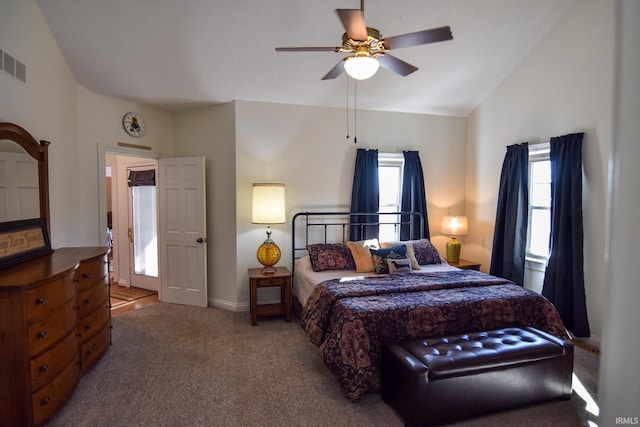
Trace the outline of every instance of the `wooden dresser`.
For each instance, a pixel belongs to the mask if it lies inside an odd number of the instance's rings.
[[[98,361],[111,343],[108,247],[58,248],[53,253],[4,269],[0,271],[0,426],[26,426],[41,425],[52,417],[66,402],[74,391],[81,375]]]

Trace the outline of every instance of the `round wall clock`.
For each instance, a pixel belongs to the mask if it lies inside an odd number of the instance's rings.
[[[126,132],[130,135],[135,137],[139,137],[143,135],[145,131],[145,123],[141,116],[134,112],[128,112],[123,118],[123,126]]]

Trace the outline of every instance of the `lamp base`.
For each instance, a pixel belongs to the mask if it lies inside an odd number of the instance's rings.
[[[458,263],[460,260],[461,247],[462,245],[454,236],[446,245],[447,261],[453,263]]]
[[[266,266],[261,270],[261,274],[266,275],[276,274],[277,270],[275,267],[271,266]]]
[[[267,238],[257,250],[256,256],[258,260],[264,267],[260,273],[267,275],[276,273],[277,269],[273,266],[281,259],[281,253],[280,249],[270,237],[271,231],[269,228],[267,231]]]

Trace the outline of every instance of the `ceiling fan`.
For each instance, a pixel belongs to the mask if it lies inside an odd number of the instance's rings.
[[[276,47],[275,51],[282,52],[329,51],[353,54],[344,58],[325,75],[322,80],[334,79],[344,71],[353,78],[363,80],[373,76],[381,66],[402,76],[406,76],[417,70],[418,68],[387,53],[389,50],[433,43],[453,39],[450,27],[445,26],[386,38],[382,38],[381,32],[377,29],[365,26],[364,15],[364,0],[361,0],[361,9],[335,9],[346,31],[342,37],[342,46],[336,47]]]

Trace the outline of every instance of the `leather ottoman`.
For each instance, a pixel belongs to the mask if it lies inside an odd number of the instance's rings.
[[[418,339],[397,343],[387,343],[383,345],[381,363],[381,394],[384,401],[395,409],[407,426],[420,426],[446,423],[487,413],[555,398],[570,399],[573,365],[573,347],[571,343],[531,327],[521,327],[433,338]]]

